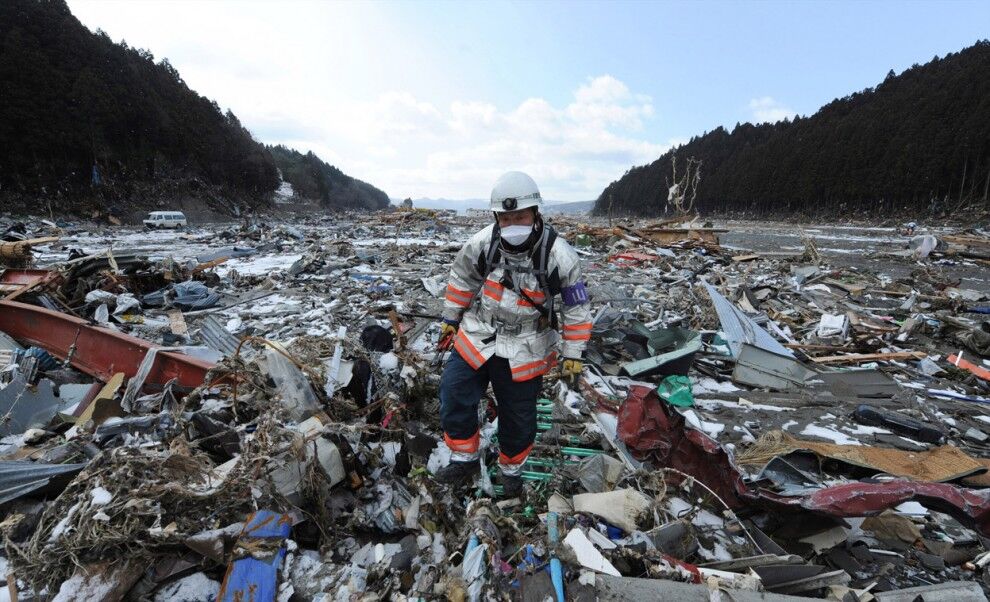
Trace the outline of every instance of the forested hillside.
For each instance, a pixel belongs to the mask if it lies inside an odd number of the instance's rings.
[[[257,142],[232,112],[221,110],[217,103],[191,90],[166,58],[158,60],[148,51],[113,42],[103,31],[91,32],[72,15],[64,0],[0,0],[0,209],[18,212],[101,213],[136,216],[145,208],[174,208],[235,216],[245,209],[272,208],[273,193],[279,185],[278,169],[269,148]],[[281,148],[282,170],[297,189],[321,200],[324,207],[371,209],[389,205],[386,193],[347,176],[316,157]]]
[[[907,70],[896,76],[892,70],[879,85],[830,102],[812,116],[771,124],[739,124],[730,132],[720,127],[668,152],[651,164],[633,168],[603,191],[594,206],[597,215],[614,214],[657,215],[664,212],[672,179],[672,160],[676,154],[679,171],[691,157],[702,161],[695,208],[702,212],[746,213],[753,216],[882,214],[943,215],[967,208],[986,209],[990,187],[990,42],[984,40],[962,51]]]
[[[0,189],[8,193],[53,195],[69,203],[84,196],[111,206],[124,204],[150,192],[187,191],[194,196],[198,189],[214,202],[250,205],[266,202],[279,182],[274,162],[265,148],[256,142],[230,111],[223,113],[217,104],[189,89],[167,60],[156,61],[149,52],[113,43],[105,33],[93,34],[76,19],[62,0],[3,0],[0,9]]]
[[[275,160],[284,180],[290,183],[296,195],[305,199],[319,200],[322,206],[328,209],[377,210],[387,208],[390,203],[388,195],[372,185],[348,176],[335,167],[328,164],[311,152],[304,154],[280,145],[267,148]]]

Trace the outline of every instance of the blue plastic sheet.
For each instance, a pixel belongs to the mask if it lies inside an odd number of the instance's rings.
[[[277,591],[277,583],[279,568],[286,554],[285,545],[281,545],[268,555],[257,554],[235,560],[229,567],[217,599],[222,602],[242,602],[250,600],[254,602],[274,602]],[[239,537],[239,543],[247,540],[268,539],[284,541],[289,535],[291,527],[290,515],[277,513],[267,510],[260,510],[250,516]]]

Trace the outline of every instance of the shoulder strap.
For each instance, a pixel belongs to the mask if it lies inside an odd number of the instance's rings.
[[[549,259],[552,248],[558,237],[556,231],[548,224],[544,223],[543,233],[539,242],[539,247],[534,255],[537,279],[544,294],[546,305],[546,313],[541,311],[541,315],[549,315],[551,329],[557,329],[559,324],[555,307],[555,296],[560,293],[560,282],[558,269],[554,269],[553,273],[548,273]]]
[[[549,224],[544,224],[543,234],[538,244],[539,246],[534,256],[534,265],[540,285],[549,299],[559,293],[560,287],[558,270],[554,270],[552,274],[548,272],[549,262],[549,258],[552,248],[558,237],[556,232]]]
[[[486,253],[478,258],[478,262],[477,267],[482,279],[486,279],[494,268],[497,262],[497,255],[499,255],[500,232],[500,228],[497,222],[493,225],[492,235]]]

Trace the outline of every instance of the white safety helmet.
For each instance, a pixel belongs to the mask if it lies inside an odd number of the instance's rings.
[[[490,206],[492,211],[497,213],[513,211],[530,207],[541,207],[542,199],[538,188],[534,180],[527,174],[517,171],[513,171],[503,174],[494,184],[491,194]]]

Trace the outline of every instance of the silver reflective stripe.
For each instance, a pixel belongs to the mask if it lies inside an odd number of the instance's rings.
[[[456,462],[471,462],[479,459],[480,455],[478,451],[472,452],[462,452],[452,451],[451,456],[451,461]]]
[[[523,469],[523,463],[515,464],[505,464],[500,462],[499,465],[502,474],[509,476],[521,476]]]

